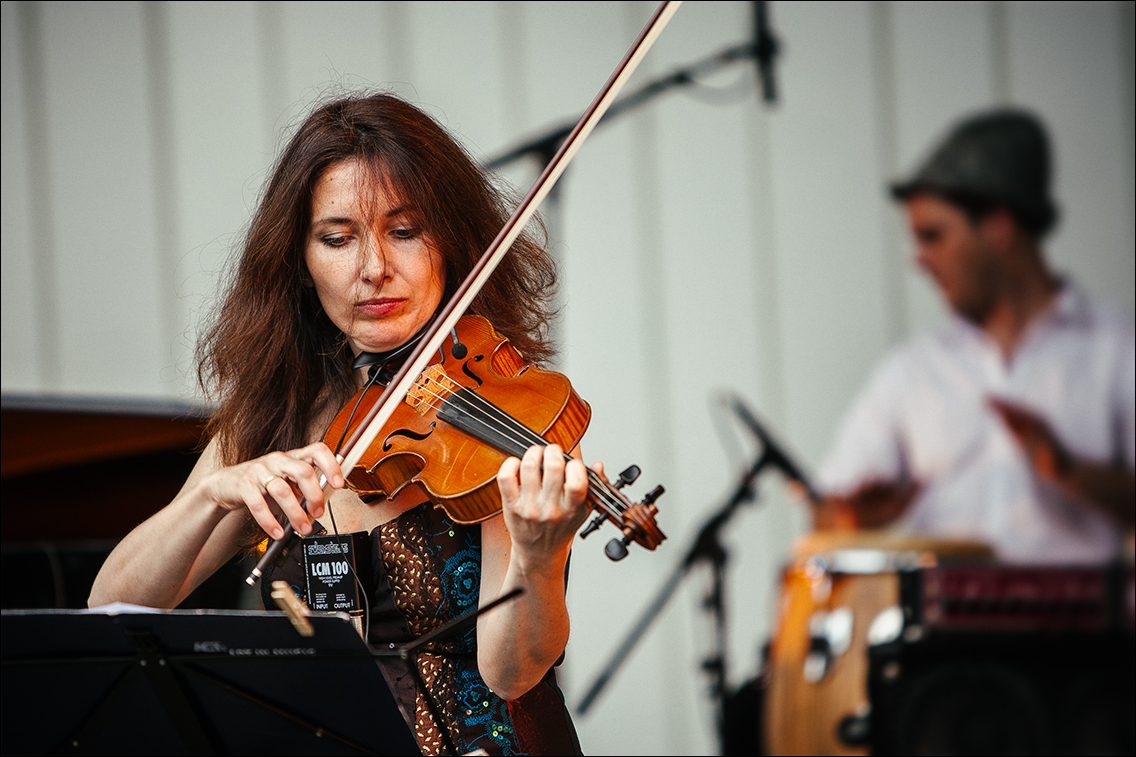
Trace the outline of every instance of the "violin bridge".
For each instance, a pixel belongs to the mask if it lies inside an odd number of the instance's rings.
[[[435,364],[430,366],[421,373],[407,393],[405,401],[422,416],[432,408],[436,408],[450,395],[462,387],[447,376],[441,364]]]

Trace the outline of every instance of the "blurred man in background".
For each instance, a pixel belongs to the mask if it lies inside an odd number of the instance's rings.
[[[1051,169],[1049,142],[1042,124],[1030,114],[1012,110],[981,114],[958,125],[911,179],[891,186],[892,195],[903,204],[916,247],[918,263],[934,280],[953,313],[949,324],[897,348],[877,369],[843,422],[818,481],[826,497],[813,510],[817,530],[891,527],[902,533],[986,541],[1001,559],[1012,562],[1099,563],[1114,558],[1134,519],[1136,341],[1132,319],[1096,301],[1067,277],[1057,275],[1046,262],[1041,243],[1058,217],[1049,193]]]

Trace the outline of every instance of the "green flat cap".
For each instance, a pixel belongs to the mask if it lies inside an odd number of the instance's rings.
[[[987,112],[967,119],[958,124],[911,178],[891,185],[891,195],[901,200],[924,192],[1004,203],[1024,225],[1040,236],[1049,231],[1056,221],[1057,210],[1050,197],[1051,161],[1049,141],[1044,126],[1035,116],[1025,111],[1007,109]]]

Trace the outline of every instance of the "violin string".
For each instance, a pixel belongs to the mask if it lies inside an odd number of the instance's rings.
[[[518,447],[547,446],[549,442],[473,390],[465,395],[460,394],[461,388],[467,388],[456,382],[443,372],[444,382],[437,377],[433,377],[433,383],[439,387],[438,391],[432,390],[429,378],[416,386],[424,394],[434,398],[441,404],[427,401],[426,405],[436,412],[442,404],[448,401],[458,405],[462,405],[471,418],[486,428],[502,435]],[[586,473],[590,483],[589,492],[619,516],[628,509],[622,500],[610,491],[610,484],[586,466]],[[568,453],[564,453],[565,461],[573,459]],[[448,396],[444,396],[437,391],[448,392]],[[482,407],[476,407],[474,401],[480,403]]]
[[[472,391],[463,396],[435,378],[435,383],[450,393],[447,398],[431,390],[428,384],[418,385],[421,390],[443,403],[448,401],[458,405],[464,405],[470,416],[487,428],[501,434],[520,447],[535,446],[548,446],[548,441],[534,431],[528,428],[483,397]],[[623,513],[627,508],[621,500],[610,492],[610,485],[590,468],[586,468],[588,479],[593,485],[590,489],[594,496],[617,513]],[[465,397],[471,398],[482,404],[481,408],[475,407],[473,401]],[[564,453],[565,460],[569,461],[573,459],[568,453]],[[460,388],[465,388],[447,377],[449,381]],[[428,403],[436,412],[440,406]],[[493,421],[495,416],[497,425]]]
[[[489,402],[489,409],[475,407],[472,402],[462,397],[459,392],[446,387],[444,388],[451,393],[447,396],[443,396],[430,390],[428,386],[421,386],[422,390],[439,401],[439,405],[428,403],[429,407],[436,412],[448,401],[456,405],[464,405],[464,409],[476,420],[491,431],[495,431],[506,437],[517,446],[526,448],[535,444],[543,444],[547,445],[547,441],[531,430],[524,426],[507,414],[501,413],[501,417],[495,419],[491,417],[491,409],[498,409]],[[473,393],[471,394],[484,402],[484,399]],[[493,425],[494,419],[498,425]]]
[[[528,428],[483,397],[474,392],[470,392],[468,396],[470,400],[465,403],[472,408],[475,400],[484,406],[480,409],[485,416],[496,417],[502,427],[511,427],[515,433],[519,433],[529,445],[546,446],[550,443],[536,432]],[[622,512],[625,508],[622,502],[610,494],[607,483],[589,468],[586,468],[588,479],[593,486],[592,490],[595,496],[617,512]],[[564,459],[569,462],[573,459],[570,454],[564,452]],[[454,398],[465,401],[460,394],[455,393]],[[489,425],[489,421],[480,419],[485,425]]]
[[[471,391],[466,397],[435,379],[435,383],[450,393],[448,396],[442,396],[431,389],[427,383],[419,385],[420,389],[443,404],[448,401],[458,405],[463,405],[472,418],[487,428],[501,434],[520,447],[537,446],[547,446],[549,442],[536,432],[528,428],[483,397]],[[625,512],[626,506],[608,490],[610,485],[591,469],[586,467],[588,479],[593,485],[590,490],[595,497],[618,513]],[[437,411],[440,407],[432,403],[427,403],[430,408]],[[564,456],[566,461],[572,461],[572,456],[565,451]],[[481,403],[482,407],[476,407],[473,400]]]
[[[471,399],[466,404],[472,406],[475,401],[482,404],[482,410],[486,415],[496,417],[502,426],[512,426],[515,433],[519,433],[530,445],[546,446],[550,443],[538,433],[528,428],[480,395],[471,391],[467,396]],[[618,512],[622,512],[625,508],[620,500],[610,495],[607,482],[600,478],[592,469],[586,467],[588,478],[593,485],[595,496]],[[564,459],[569,462],[573,459],[569,453],[565,452]],[[462,399],[463,395],[455,393],[454,397]]]
[[[443,396],[431,390],[428,383],[419,384],[419,388],[443,404],[447,401],[464,404],[472,417],[481,422],[484,426],[501,434],[520,447],[531,446],[548,446],[548,441],[538,434],[525,426],[475,392],[468,393],[484,406],[477,409],[472,402],[463,398],[459,393],[462,386],[446,376],[447,381],[460,388],[456,390],[435,378],[435,383],[445,391],[449,392],[449,396]],[[587,476],[591,484],[590,491],[595,497],[619,514],[627,509],[622,502],[608,491],[609,484],[590,469],[586,467]],[[344,429],[344,437],[360,402],[377,377],[379,372],[375,372],[369,379],[360,395]],[[431,402],[427,405],[436,412],[439,406]],[[566,462],[574,459],[565,451],[564,455]],[[492,424],[492,416],[497,416],[497,427]],[[342,444],[342,437],[336,449]],[[479,409],[481,413],[481,417],[476,413]]]
[[[475,393],[470,394],[482,402],[485,407],[479,407],[456,391],[451,390],[448,397],[437,394],[424,387],[424,391],[439,400],[441,404],[448,402],[458,405],[462,405],[472,418],[486,428],[502,435],[519,448],[525,448],[536,445],[548,446],[548,441]],[[430,407],[436,411],[441,407],[431,403]],[[565,454],[565,459],[572,459],[569,455]]]

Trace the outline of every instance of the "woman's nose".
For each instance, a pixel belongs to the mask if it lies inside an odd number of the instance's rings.
[[[361,274],[363,279],[377,286],[387,277],[388,266],[385,252],[380,244],[373,242],[367,242],[362,247]]]

